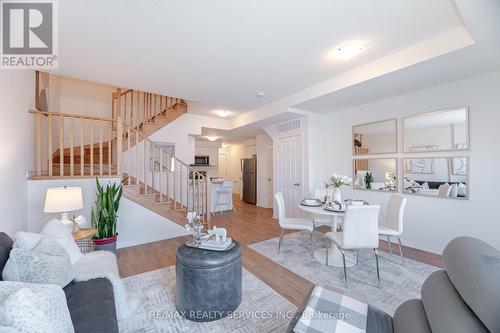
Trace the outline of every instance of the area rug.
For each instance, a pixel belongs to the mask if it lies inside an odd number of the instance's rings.
[[[197,323],[185,319],[176,313],[175,304],[175,265],[129,277],[124,279],[127,289],[133,291],[141,297],[141,304],[138,311],[128,319],[119,322],[119,329],[121,333],[142,332],[204,332],[246,332],[284,332],[297,308],[251,273],[243,269],[242,282],[242,301],[239,307],[231,316],[213,322]]]
[[[315,260],[311,254],[310,245],[310,234],[306,232],[296,232],[285,236],[284,243],[281,249],[281,255],[277,251],[278,238],[268,240],[250,245],[251,248],[295,273],[317,285],[330,286],[343,289],[347,294],[371,304],[392,315],[399,305],[408,299],[420,297],[420,289],[425,279],[439,268],[426,264],[405,258],[405,264],[403,265],[399,256],[389,254],[383,251],[379,251],[379,258],[381,281],[381,289],[377,288],[376,270],[375,259],[372,250],[363,250],[364,261],[355,266],[348,268],[349,289],[344,289],[344,281],[343,268],[327,266]],[[324,246],[325,242],[324,234],[317,232],[316,247]]]

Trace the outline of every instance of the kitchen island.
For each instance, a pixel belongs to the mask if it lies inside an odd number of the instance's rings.
[[[210,181],[209,196],[210,194],[210,212],[212,213],[221,212],[229,210],[232,210],[233,205],[233,201],[234,181],[216,178]],[[190,181],[189,192],[190,198],[194,197],[193,196],[193,180]],[[194,200],[194,207],[197,207],[198,201],[198,196],[195,191]],[[200,193],[200,199],[203,204],[205,199],[205,194],[201,195]],[[191,201],[188,208],[191,210],[193,209],[193,204]],[[195,190],[196,192],[196,185]]]

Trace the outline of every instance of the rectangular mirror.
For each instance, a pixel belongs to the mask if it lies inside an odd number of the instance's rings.
[[[454,151],[469,150],[468,108],[464,107],[462,108],[432,112],[404,118],[403,122],[404,138],[404,152]]]
[[[352,139],[353,155],[373,154],[392,153],[397,153],[397,119],[390,119],[381,121],[353,126],[352,131]]]
[[[469,162],[468,157],[460,156],[460,157],[414,158],[407,158],[403,159],[404,176],[403,185],[403,193],[460,199],[468,199],[469,195]]]
[[[398,192],[398,184],[397,159],[393,158],[381,158],[377,159],[353,159],[353,189],[359,189],[381,191],[389,191]]]

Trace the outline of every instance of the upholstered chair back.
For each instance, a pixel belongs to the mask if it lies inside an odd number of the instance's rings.
[[[387,208],[387,212],[385,221],[384,226],[398,231],[398,233],[402,233],[403,231],[404,214],[407,201],[407,199],[401,196],[395,195],[391,195],[388,204]]]
[[[343,242],[342,247],[345,249],[355,249],[372,248],[370,249],[378,248],[379,244],[378,229],[379,205],[370,205],[368,206],[348,206],[345,215],[343,225]]]
[[[326,196],[327,196],[327,190],[325,189],[315,189],[313,194],[313,198],[316,199],[320,199],[318,200],[324,201]]]
[[[275,192],[275,198],[276,204],[278,211],[278,218],[280,226],[285,224],[286,214],[286,209],[285,202],[283,196],[281,192],[277,192],[276,194]]]

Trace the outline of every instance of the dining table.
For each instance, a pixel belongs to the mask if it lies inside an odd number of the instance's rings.
[[[300,203],[298,206],[299,209],[314,216],[328,217],[331,221],[331,232],[337,232],[339,221],[343,219],[346,211],[335,211],[329,210],[325,204],[314,206],[310,206]],[[328,249],[328,266],[343,267],[343,261],[341,252],[334,243],[330,242],[330,246]],[[326,265],[326,246],[314,250],[314,257],[317,261]],[[346,266],[351,267],[355,265],[356,259],[351,253],[345,252],[346,260]]]

